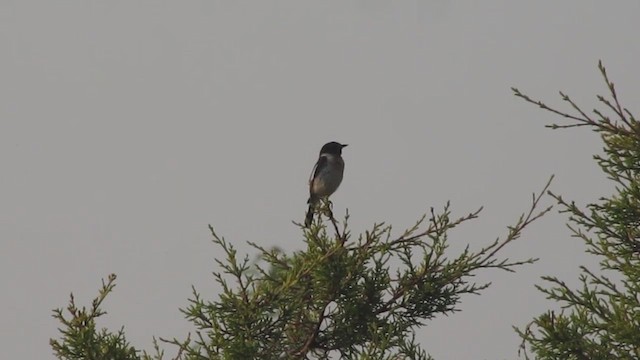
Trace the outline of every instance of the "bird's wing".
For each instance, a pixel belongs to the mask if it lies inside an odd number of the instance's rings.
[[[320,156],[313,169],[312,170],[311,175],[309,179],[309,185],[311,186],[312,183],[320,171],[322,171],[327,165],[327,161],[328,161],[326,156]]]

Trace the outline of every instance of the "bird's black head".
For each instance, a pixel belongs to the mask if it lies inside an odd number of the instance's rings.
[[[345,144],[341,144],[337,142],[329,142],[323,146],[320,152],[320,154],[326,154],[341,155],[342,149],[343,148],[349,145]]]

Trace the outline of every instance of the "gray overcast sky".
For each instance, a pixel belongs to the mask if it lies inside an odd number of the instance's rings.
[[[120,277],[115,292],[104,305],[109,314],[100,325],[118,329],[122,324],[135,347],[151,349],[151,336],[182,337],[192,329],[177,309],[186,306],[192,284],[211,297],[217,290],[210,275],[219,252],[209,241],[208,223],[244,252],[246,240],[302,250],[301,232],[290,221],[304,218],[308,176],[321,144],[333,140],[347,143],[345,181],[333,198],[337,215],[349,208],[355,234],[384,219],[400,231],[433,206],[439,209],[450,199],[456,215],[486,206],[480,219],[453,233],[454,251],[469,243],[474,249],[493,240],[528,207],[531,192],[539,190],[552,173],[558,175],[552,189],[582,204],[612,190],[590,157],[601,148],[598,138],[587,130],[550,131],[542,125],[559,120],[511,96],[511,85],[558,105],[557,90],[564,90],[589,108],[595,104],[595,94],[606,92],[595,65],[602,58],[632,112],[640,95],[638,1],[461,1],[244,2],[194,1],[0,1],[0,287],[0,347],[6,359],[52,359],[47,339],[58,335],[50,309],[65,306],[71,290],[84,305],[96,294],[101,279],[114,271]],[[463,297],[460,313],[431,322],[418,335],[426,350],[438,359],[516,359],[519,340],[510,326],[524,326],[533,316],[552,306],[532,287],[543,274],[556,274],[574,284],[578,265],[595,263],[584,255],[581,242],[569,238],[562,216],[555,212],[529,229],[521,240],[502,253],[512,258],[541,257],[541,261],[514,274],[487,272],[478,277],[494,283],[482,296]]]

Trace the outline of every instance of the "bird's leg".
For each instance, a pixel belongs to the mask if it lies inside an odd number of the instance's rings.
[[[331,201],[327,198],[329,197],[325,197],[324,199],[323,197],[323,209],[327,216],[331,219],[333,219],[334,218],[332,210],[333,205]]]

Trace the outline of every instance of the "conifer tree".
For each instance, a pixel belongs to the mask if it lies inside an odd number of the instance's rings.
[[[522,329],[516,329],[523,340],[521,348],[526,359],[613,359],[640,359],[640,124],[630,111],[622,105],[613,82],[609,78],[601,61],[598,66],[608,90],[608,96],[597,96],[600,106],[590,112],[574,102],[568,95],[560,92],[561,99],[571,108],[569,112],[553,108],[538,100],[533,99],[514,88],[515,96],[566,119],[568,123],[548,125],[553,129],[584,127],[599,133],[604,146],[602,154],[594,155],[594,159],[615,187],[614,193],[609,196],[597,199],[585,206],[581,206],[558,195],[551,193],[559,205],[562,213],[568,214],[568,226],[574,237],[583,241],[587,251],[600,259],[598,269],[590,269],[584,266],[580,267],[579,288],[572,288],[563,280],[553,276],[543,277],[545,285],[537,287],[548,298],[561,306],[561,311],[548,311],[538,316],[528,325]]]
[[[540,210],[540,196],[548,189],[548,182],[542,192],[533,195],[531,207],[509,227],[505,236],[486,243],[485,247],[473,250],[469,245],[461,253],[453,254],[447,250],[453,230],[477,218],[481,209],[455,218],[448,204],[439,212],[432,210],[412,227],[399,233],[394,233],[388,224],[376,224],[368,231],[354,238],[348,228],[348,213],[342,222],[335,219],[327,203],[321,209],[322,215],[309,230],[300,225],[306,250],[292,253],[269,249],[250,243],[258,254],[258,261],[251,261],[248,255],[240,255],[231,243],[220,236],[210,227],[213,240],[224,256],[215,260],[220,270],[214,273],[214,280],[222,286],[222,292],[216,299],[205,299],[194,289],[189,305],[182,311],[196,329],[183,340],[173,339],[161,341],[177,346],[178,352],[174,359],[194,360],[199,359],[432,359],[415,339],[414,330],[436,317],[457,311],[462,295],[477,294],[488,287],[489,283],[477,284],[471,280],[479,271],[490,269],[513,271],[519,266],[531,263],[537,259],[512,260],[500,257],[500,250],[519,238],[527,226],[550,210],[550,206]],[[155,350],[151,353],[141,352],[129,344],[122,329],[116,332],[98,328],[96,321],[103,314],[102,303],[115,286],[115,275],[111,275],[103,285],[98,296],[88,308],[76,306],[73,294],[66,310],[56,309],[53,316],[61,322],[61,338],[50,340],[54,353],[61,359],[164,359],[164,352],[154,339]]]

